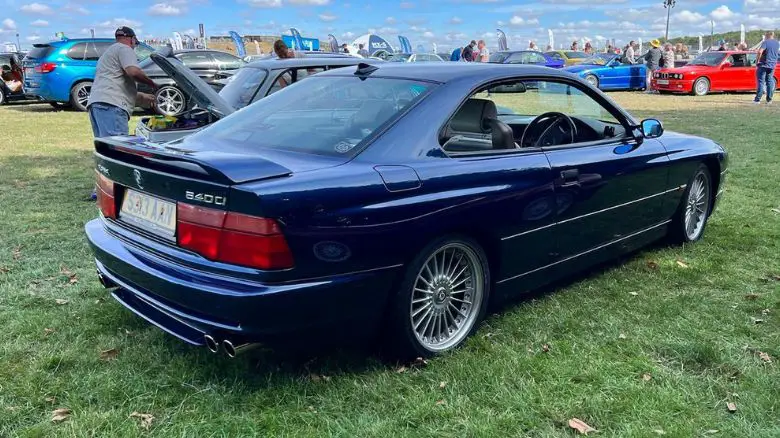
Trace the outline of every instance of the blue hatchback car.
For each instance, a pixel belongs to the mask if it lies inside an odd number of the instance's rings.
[[[56,108],[71,107],[85,112],[98,60],[108,47],[115,43],[115,39],[67,39],[35,45],[22,62],[25,75],[24,89],[27,95],[52,104]],[[155,50],[149,46],[142,43],[135,48],[139,60],[145,59]]]

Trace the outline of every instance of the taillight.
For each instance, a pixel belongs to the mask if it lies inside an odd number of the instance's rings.
[[[266,270],[285,269],[293,266],[293,257],[279,225],[275,220],[180,203],[177,206],[177,241],[179,246],[190,250],[212,260]]]
[[[96,190],[97,198],[97,203],[102,214],[106,217],[116,219],[117,214],[115,197],[114,184],[110,179],[101,174],[96,172],[97,174],[97,186]]]
[[[37,73],[49,73],[53,71],[57,67],[56,63],[46,62],[44,62],[34,68]]]

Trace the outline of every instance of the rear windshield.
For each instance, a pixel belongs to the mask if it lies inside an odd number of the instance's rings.
[[[267,71],[261,68],[245,67],[237,72],[219,94],[229,105],[236,109],[242,108],[250,104],[258,89],[263,82],[267,75]]]
[[[26,58],[33,59],[39,59],[46,58],[50,54],[51,54],[54,49],[54,47],[50,45],[45,45],[43,46],[36,46],[31,50],[27,53]]]
[[[583,52],[573,51],[566,51],[565,53],[567,58],[572,59],[580,59],[585,58],[589,55]]]
[[[281,90],[185,139],[182,148],[193,150],[218,150],[227,152],[242,153],[272,149],[348,158],[358,154],[364,143],[387,124],[392,123],[401,112],[425,96],[435,85],[410,80],[379,78],[361,79],[355,76],[341,77],[313,77],[286,87]]]

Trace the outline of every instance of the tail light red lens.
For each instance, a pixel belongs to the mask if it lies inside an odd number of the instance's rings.
[[[102,214],[106,217],[116,219],[117,215],[114,184],[110,179],[101,174],[96,172],[97,176],[97,186],[96,190],[97,198],[97,203]]]
[[[212,260],[266,270],[286,269],[293,267],[293,257],[279,225],[276,220],[179,203],[177,207],[178,235],[177,240],[179,245]]]
[[[55,63],[45,62],[35,67],[35,71],[39,73],[49,73],[55,70],[57,66]]]

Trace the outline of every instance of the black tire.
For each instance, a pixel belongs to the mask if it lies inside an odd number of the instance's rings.
[[[59,111],[65,110],[69,108],[69,104],[67,104],[59,102],[49,102],[49,104],[54,110]]]
[[[1,87],[0,89],[0,106],[4,105],[7,103],[5,91]]]
[[[691,178],[684,193],[677,211],[670,225],[670,230],[669,237],[673,243],[681,244],[694,242],[700,240],[703,235],[712,210],[714,196],[714,186],[711,174],[707,166],[703,164],[701,164]],[[686,218],[690,213],[691,204],[693,197],[692,192],[697,189],[698,185],[697,181],[702,182],[706,197],[702,203],[703,215],[700,226],[693,234],[687,226]]]
[[[85,82],[80,82],[73,86],[70,93],[70,105],[74,110],[78,111],[83,112],[87,111],[87,105],[92,85],[92,81],[83,81]]]
[[[486,312],[490,296],[491,279],[487,257],[478,243],[472,239],[462,236],[450,236],[436,240],[428,245],[407,265],[401,285],[390,298],[388,307],[387,322],[384,328],[384,342],[389,354],[396,359],[409,360],[419,357],[430,357],[457,348],[476,331]],[[431,262],[435,254],[443,254],[442,267],[446,261],[447,250],[451,251],[451,258],[446,272],[454,272],[470,262],[461,258],[451,266],[461,248],[474,263],[473,277],[483,276],[471,282],[471,291],[462,296],[464,301],[474,301],[468,309],[468,316],[455,314],[459,319],[463,316],[466,320],[454,333],[450,332],[450,338],[441,349],[424,345],[417,335],[413,326],[414,314],[414,295],[422,291],[414,287],[420,283],[426,264]],[[430,310],[437,306],[443,307],[451,316],[448,305],[455,302],[450,299],[461,292],[446,293],[446,301],[442,303],[434,304],[440,294],[445,295],[442,287],[438,293],[431,292]],[[432,314],[423,330],[423,336],[427,335],[427,325],[436,318],[434,313],[425,311],[418,321],[420,327],[428,314]],[[451,322],[442,310],[442,319],[446,325]],[[430,290],[439,287],[431,280]],[[457,280],[464,278],[453,274],[449,277]],[[466,282],[464,286],[468,291],[470,283]],[[467,305],[462,301],[460,310]],[[434,336],[433,327],[430,336]],[[481,302],[476,303],[477,296]],[[463,260],[465,265],[459,264]],[[437,335],[444,333],[440,331]]]
[[[692,89],[692,94],[696,96],[704,96],[708,94],[710,90],[711,85],[710,80],[704,77],[701,77],[695,80]]]
[[[592,74],[588,74],[590,75],[585,76],[584,80],[596,88],[599,88],[599,82],[598,78],[594,75]]]

